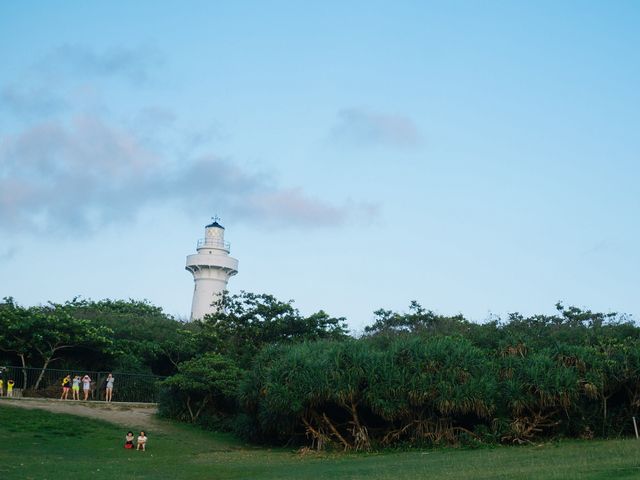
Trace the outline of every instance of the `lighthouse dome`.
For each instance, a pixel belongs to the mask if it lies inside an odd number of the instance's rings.
[[[205,227],[206,228],[217,228],[224,229],[224,227],[220,224],[219,224],[217,220],[213,220],[213,222]]]

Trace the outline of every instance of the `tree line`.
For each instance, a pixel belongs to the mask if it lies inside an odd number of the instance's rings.
[[[22,367],[37,368],[40,372],[34,385],[22,386],[38,389],[47,368],[71,370],[115,371],[161,375],[170,375],[176,371],[176,366],[181,359],[180,353],[174,350],[186,325],[163,313],[162,309],[143,301],[106,300],[98,301],[75,299],[62,303],[51,303],[28,307],[20,306],[9,296],[0,303],[0,365],[17,365]]]
[[[15,360],[31,366],[74,365],[97,369],[147,372],[169,376],[162,383],[160,411],[165,416],[215,429],[231,430],[246,439],[272,444],[293,444],[319,449],[365,450],[402,445],[506,443],[517,444],[561,437],[585,438],[623,436],[633,433],[632,419],[640,405],[640,328],[626,315],[598,312],[557,304],[555,314],[525,316],[517,313],[475,324],[461,315],[441,316],[412,301],[407,312],[376,310],[372,323],[357,338],[348,334],[345,318],[335,318],[322,311],[304,317],[293,305],[268,295],[243,292],[222,297],[217,312],[198,322],[181,323],[147,302],[106,300],[97,302],[76,299],[66,303],[24,308],[8,297],[0,307],[0,349],[5,361]]]

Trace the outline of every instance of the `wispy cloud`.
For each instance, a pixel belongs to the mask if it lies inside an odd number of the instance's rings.
[[[18,248],[14,246],[13,246],[0,251],[0,262],[7,262],[11,260],[15,257],[18,252]]]
[[[585,256],[594,254],[598,254],[603,252],[609,250],[611,246],[609,240],[603,239],[594,244],[589,248],[581,252],[581,255]]]
[[[337,121],[330,133],[331,142],[341,145],[361,147],[383,146],[405,148],[413,148],[419,145],[421,141],[421,137],[415,123],[408,117],[402,115],[376,112],[363,108],[350,108],[339,111]]]
[[[0,85],[0,115],[10,114],[22,120],[42,120],[73,109],[79,99],[95,97],[101,81],[111,78],[122,79],[131,85],[139,86],[151,83],[157,77],[158,69],[164,62],[164,56],[152,47],[114,47],[103,50],[95,50],[81,45],[62,45],[51,50],[22,74],[21,80]],[[160,119],[161,111],[149,111],[147,120],[152,117],[156,120],[167,121],[167,118]]]
[[[244,214],[257,219],[262,217],[276,219],[280,216],[280,221],[286,222],[292,220],[301,225],[311,225],[315,224],[322,225],[340,224],[344,222],[348,213],[346,209],[333,206],[307,196],[302,190],[298,189],[287,189],[272,191],[255,192],[250,194],[240,207]]]
[[[157,106],[149,106],[142,109],[136,116],[136,123],[147,126],[151,130],[155,130],[163,128],[169,128],[174,126],[177,120],[177,115],[170,109]]]
[[[0,91],[0,110],[8,111],[20,118],[39,118],[46,117],[59,112],[66,107],[66,101],[48,88],[42,86],[36,87],[19,86],[14,84],[4,86]]]
[[[164,58],[158,50],[150,47],[114,47],[104,50],[96,50],[84,46],[67,44],[57,47],[41,60],[38,66],[42,71],[49,73],[69,73],[75,76],[122,77],[134,84],[140,84],[148,82],[153,76],[154,71],[164,63]]]
[[[204,129],[200,126],[186,128],[172,109],[156,105],[118,116],[101,99],[103,93],[110,93],[101,80],[112,77],[125,80],[131,87],[153,80],[164,57],[152,49],[115,48],[100,50],[74,45],[65,45],[52,50],[25,78],[31,79],[16,87],[6,87],[0,91],[0,106],[28,121],[15,123],[13,132],[0,137],[0,232],[90,233],[102,225],[133,221],[144,208],[169,206],[180,209],[187,214],[206,215],[212,210],[222,212],[238,221],[305,228],[339,225],[359,219],[367,220],[375,214],[375,206],[357,204],[347,201],[337,204],[310,196],[302,188],[280,186],[276,174],[261,172],[243,165],[231,156],[221,156],[213,153],[217,141],[224,137],[216,121]]]
[[[211,155],[174,160],[148,147],[132,131],[112,126],[94,116],[77,116],[69,122],[47,122],[30,127],[18,134],[6,137],[0,145],[0,230],[18,230],[72,232],[89,232],[101,225],[133,220],[144,207],[170,204],[196,214],[206,214],[202,209],[224,211],[239,221],[246,220],[258,223],[299,226],[304,227],[341,225],[352,215],[361,213],[351,205],[335,206],[309,196],[301,189],[279,188],[273,176],[249,171],[228,158]]]

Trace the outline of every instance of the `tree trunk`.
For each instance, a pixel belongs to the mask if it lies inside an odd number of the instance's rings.
[[[325,413],[324,414],[323,412],[322,417],[332,432],[339,440],[343,445],[344,446],[344,450],[347,451],[351,449],[352,447],[346,440],[339,432],[336,427],[332,424],[330,420]]]
[[[301,418],[307,430],[307,436],[311,435],[312,441],[311,448],[314,448],[314,443],[317,451],[321,451],[324,447],[324,443],[326,436],[322,432],[320,427],[316,430],[307,419],[306,419],[304,415]]]
[[[178,369],[179,361],[174,361],[174,360],[170,355],[166,354],[165,354],[168,359],[173,366],[174,366],[177,371]]]
[[[194,420],[194,421],[198,418],[200,414],[211,398],[210,394],[209,396],[208,394],[203,400],[195,415]]]
[[[190,416],[192,424],[193,422],[194,424],[195,420],[194,414],[191,407],[191,399],[190,395],[187,395],[187,398],[186,405],[188,409]]]
[[[44,376],[46,370],[51,361],[51,357],[47,357],[49,358],[45,358],[45,360],[39,374],[35,384],[34,386],[34,390],[37,390]]]
[[[352,434],[354,438],[354,442],[355,450],[357,451],[361,449],[369,450],[371,446],[367,428],[360,423],[359,417],[357,411],[357,404],[353,401],[350,406],[350,409],[353,421],[353,425]]]
[[[607,413],[607,402],[609,397],[604,395],[603,400],[603,415],[602,434],[604,438],[605,436],[606,429]]]
[[[18,354],[21,360],[22,365],[23,381],[23,390],[27,388],[27,380],[26,359],[24,354]]]
[[[187,395],[186,405],[190,415],[192,423],[195,423],[197,419],[203,410],[206,405],[212,400],[212,396],[210,395],[205,396],[195,413],[193,411],[191,404],[191,399],[190,395]]]

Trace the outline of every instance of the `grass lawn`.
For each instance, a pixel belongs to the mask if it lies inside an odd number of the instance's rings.
[[[122,446],[126,429],[113,424],[74,416],[0,405],[0,479],[34,479],[87,478],[92,480],[129,478],[144,479],[363,479],[414,479],[418,478],[485,479],[607,479],[640,478],[640,442],[634,439],[584,442],[570,441],[534,447],[499,447],[474,450],[450,449],[371,454],[334,454],[301,456],[289,450],[253,448],[225,435],[207,432],[185,425],[167,424],[163,432],[148,431],[149,440],[147,453],[125,450]]]

